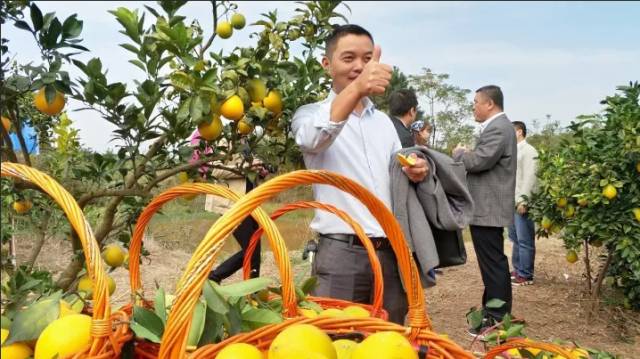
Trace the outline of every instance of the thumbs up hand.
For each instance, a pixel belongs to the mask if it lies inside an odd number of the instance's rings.
[[[383,94],[391,79],[392,70],[391,66],[380,63],[381,51],[380,46],[376,45],[374,48],[372,58],[364,67],[362,71],[356,80],[358,90],[362,96],[362,97],[372,95]]]

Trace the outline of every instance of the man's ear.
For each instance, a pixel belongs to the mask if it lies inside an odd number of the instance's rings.
[[[328,71],[330,65],[330,61],[329,58],[325,55],[324,55],[321,60],[321,64],[324,69]]]

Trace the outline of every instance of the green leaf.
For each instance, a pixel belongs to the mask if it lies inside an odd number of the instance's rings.
[[[158,343],[162,335],[164,330],[164,326],[162,320],[153,312],[144,308],[137,306],[134,307],[133,315],[132,328],[136,334],[143,337],[153,341],[156,337]],[[144,330],[141,330],[140,334],[135,330],[133,325],[134,323],[138,326],[144,328]],[[149,334],[153,334],[151,338],[145,335]]]
[[[34,31],[39,31],[43,26],[43,17],[42,13],[35,3],[31,3],[30,10],[30,14],[32,22],[34,27]]]
[[[139,52],[138,48],[130,44],[123,43],[118,45],[125,49],[132,52],[137,55]]]
[[[307,278],[300,287],[303,293],[305,294],[309,294],[317,285],[317,277],[315,276],[310,276],[312,277]]]
[[[225,300],[214,288],[211,281],[207,281],[203,288],[203,295],[208,306],[213,312],[224,315],[229,311],[229,307],[227,302]]]
[[[487,302],[485,305],[486,308],[497,309],[503,307],[506,303],[505,301],[495,298],[493,298],[488,301]]]
[[[54,101],[56,94],[56,90],[54,85],[50,84],[45,86],[45,98],[48,104],[50,104]]]
[[[9,330],[11,325],[11,320],[3,315],[1,315],[0,318],[0,327],[3,329]]]
[[[506,336],[507,338],[514,337],[522,336],[522,330],[524,329],[524,325],[522,324],[516,324],[512,326],[506,331]]]
[[[87,69],[87,73],[89,77],[96,77],[100,75],[101,75],[102,65],[101,60],[98,58],[93,58],[87,63],[86,67]]]
[[[160,287],[156,292],[156,294],[154,302],[154,307],[155,313],[161,320],[164,326],[165,323],[166,325],[166,313],[165,294],[164,290]]]
[[[64,21],[62,28],[62,38],[68,39],[77,37],[81,34],[83,27],[83,21],[77,20],[76,18],[77,14],[73,14]]]
[[[151,331],[145,327],[137,323],[132,321],[131,323],[130,321],[130,327],[136,335],[137,336],[148,340],[155,343],[161,343],[161,336],[159,336]]]
[[[222,295],[226,297],[238,297],[247,295],[267,288],[271,282],[271,278],[259,277],[239,282],[217,287],[215,289]]]
[[[199,341],[198,346],[199,347],[209,344],[219,342],[223,338],[224,332],[224,315],[215,312],[208,307],[207,306],[206,312],[206,316],[204,330]]]
[[[14,25],[18,28],[32,32],[32,30],[30,26],[24,21],[19,20],[14,23]]]
[[[471,328],[480,328],[482,324],[483,315],[482,311],[475,308],[472,308],[466,315],[467,320]]]
[[[194,309],[191,321],[191,325],[188,336],[187,342],[187,346],[197,346],[203,333],[206,319],[206,313],[207,305],[201,300],[199,300]]]
[[[226,316],[226,323],[227,331],[230,336],[234,335],[240,332],[242,328],[242,317],[240,308],[237,302],[236,305],[232,306]]]
[[[144,64],[140,61],[136,59],[134,59],[127,61],[129,62],[137,67],[141,69],[141,70],[146,72],[146,70]]]
[[[203,104],[202,99],[198,96],[196,95],[192,97],[192,98],[190,106],[190,115],[193,122],[195,123],[199,122],[202,117],[203,108]]]
[[[257,308],[251,308],[243,313],[242,312],[242,317],[243,321],[248,322],[253,329],[266,325],[271,324],[280,323],[284,320],[280,314],[267,309]]]
[[[62,296],[62,290],[51,295],[32,304],[27,308],[16,313],[10,328],[8,337],[5,343],[7,345],[17,342],[34,340],[38,338],[45,327],[59,317],[59,303]]]
[[[138,20],[137,11],[133,12],[128,9],[120,6],[117,10],[108,12],[116,16],[116,20],[125,28],[125,34],[129,36],[133,40],[137,43],[140,43],[140,39],[138,27]]]
[[[44,36],[43,40],[43,44],[45,49],[54,49],[58,43],[58,39],[62,32],[62,25],[58,19],[54,18],[51,23]]]
[[[189,116],[189,112],[190,108],[191,98],[187,98],[180,106],[177,115],[177,119],[182,121],[188,118]]]

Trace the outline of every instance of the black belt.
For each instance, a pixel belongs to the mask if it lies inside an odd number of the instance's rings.
[[[356,235],[352,234],[320,234],[320,238],[321,237],[346,243],[351,244],[349,245],[364,246],[360,240]],[[387,237],[369,237],[370,241],[372,242],[373,246],[376,250],[385,250],[392,249],[390,242]]]

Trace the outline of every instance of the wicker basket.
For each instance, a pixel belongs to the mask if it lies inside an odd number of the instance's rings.
[[[1,167],[1,177],[10,177],[33,184],[46,193],[58,204],[65,213],[71,225],[77,234],[81,243],[86,262],[87,272],[94,285],[92,314],[91,333],[91,344],[83,352],[75,354],[73,358],[98,358],[103,359],[119,357],[123,345],[133,337],[128,327],[129,316],[124,311],[111,312],[107,282],[107,277],[99,246],[94,237],[93,233],[80,208],[72,196],[59,183],[43,172],[25,165],[7,162],[2,162]]]
[[[560,356],[566,359],[578,359],[576,356],[571,354],[569,350],[563,348],[555,344],[550,343],[538,342],[527,339],[511,339],[504,343],[494,347],[485,355],[484,359],[492,359],[506,351],[511,349],[526,348],[534,348],[546,351]]]
[[[186,184],[174,187],[162,193],[152,200],[139,216],[129,247],[130,262],[129,266],[131,290],[131,303],[122,309],[131,315],[134,303],[140,305],[151,308],[153,303],[149,301],[142,301],[139,291],[142,287],[139,260],[144,232],[153,215],[167,202],[182,196],[197,194],[208,194],[220,196],[235,201],[240,197],[235,193],[224,186],[212,184],[199,183],[195,184]],[[324,208],[337,214],[351,225],[365,243],[369,251],[374,275],[376,299],[372,305],[356,303],[355,305],[361,306],[376,316],[385,319],[389,316],[382,308],[382,272],[380,264],[372,244],[360,226],[347,215],[331,206],[325,205],[315,202],[288,205],[284,210],[280,210],[277,217],[295,208]],[[140,357],[153,358],[157,356],[159,344],[143,341],[137,341],[135,351]],[[342,308],[355,304],[351,302],[329,298],[311,297],[310,295],[307,299],[315,302],[324,308]],[[280,245],[282,239],[276,229],[271,238],[271,243],[277,243],[276,248],[285,248]],[[257,241],[265,230],[261,227],[254,235],[256,242],[254,246],[254,251]],[[284,263],[290,263],[286,249],[282,255]],[[254,213],[257,216],[262,216],[262,210],[258,208]],[[266,220],[271,228],[273,222],[267,216]],[[265,219],[261,218],[257,223],[264,224]],[[295,302],[284,306],[295,306]],[[291,270],[284,267],[285,271]],[[291,300],[295,301],[295,295]]]
[[[295,301],[290,302],[290,298],[283,297],[284,315],[291,318],[282,323],[263,327],[253,332],[234,336],[220,343],[203,347],[193,353],[193,357],[214,357],[221,348],[232,342],[247,342],[263,348],[268,345],[282,328],[295,323],[311,323],[326,331],[337,332],[351,332],[356,331],[371,333],[383,330],[393,330],[401,333],[416,345],[430,348],[428,358],[473,358],[472,354],[464,350],[450,340],[431,331],[431,324],[426,312],[424,297],[417,268],[405,242],[401,228],[388,208],[378,199],[359,184],[343,176],[326,171],[295,171],[272,179],[251,191],[243,197],[211,227],[205,238],[197,248],[177,286],[176,297],[163,334],[159,358],[183,358],[186,354],[186,341],[190,325],[192,311],[198,299],[218,251],[225,238],[244,218],[261,204],[284,190],[298,185],[317,184],[332,185],[354,196],[366,206],[381,225],[389,240],[398,260],[400,275],[406,288],[409,306],[408,327],[388,322],[378,318],[296,318]],[[292,279],[282,277],[283,286]],[[277,260],[281,266],[287,265]]]

